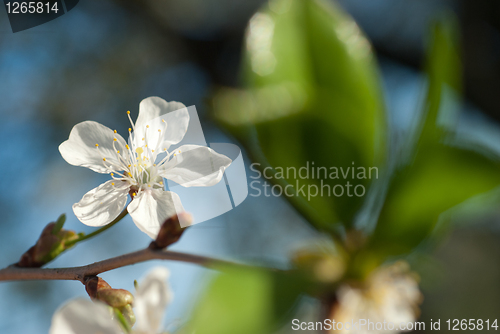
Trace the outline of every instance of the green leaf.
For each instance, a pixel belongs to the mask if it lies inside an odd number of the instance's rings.
[[[396,175],[392,182],[386,201],[379,218],[379,222],[372,238],[373,246],[385,254],[396,255],[407,253],[417,246],[431,233],[438,222],[441,214],[473,196],[492,190],[500,184],[500,165],[499,161],[474,151],[437,144],[422,149],[415,161],[412,165]]]
[[[55,235],[57,235],[61,230],[66,220],[66,216],[65,214],[61,214],[58,218],[52,230],[52,234]]]
[[[460,77],[460,61],[456,25],[452,19],[447,18],[433,27],[433,42],[427,60],[429,83],[427,98],[421,122],[421,133],[415,144],[408,143],[407,151],[413,149],[414,153],[410,161],[395,173],[390,185],[387,196],[379,217],[379,221],[371,240],[370,252],[378,253],[384,256],[399,255],[410,252],[429,236],[436,226],[442,213],[476,195],[485,193],[500,185],[500,164],[497,157],[478,145],[469,142],[466,149],[463,141],[454,134],[451,119],[456,118],[456,110],[445,108],[444,99],[451,92],[457,97],[461,86]],[[446,127],[441,121],[448,116]]]
[[[226,268],[211,284],[194,311],[191,321],[187,326],[187,332],[196,331],[197,334],[256,334],[273,333],[282,322],[287,320],[286,316],[294,306],[298,297],[302,290],[302,285],[296,276],[285,272],[275,272],[259,269]]]
[[[461,79],[462,75],[459,46],[458,25],[453,16],[444,17],[432,27],[432,43],[430,47],[426,62],[426,71],[428,78],[428,88],[425,106],[423,112],[425,116],[422,119],[422,132],[420,138],[421,143],[437,142],[446,133],[446,129],[439,125],[440,121],[448,123],[448,127],[454,125],[456,117],[456,110],[443,108],[445,99],[448,92],[453,92],[453,97],[459,96],[462,89]]]
[[[117,320],[121,326],[125,333],[131,333],[132,331],[131,326],[124,315],[123,314],[121,310],[117,308],[113,308],[113,312]],[[134,318],[134,323],[135,321],[135,316]]]
[[[294,168],[296,172],[309,165],[309,178],[301,178],[290,172],[274,182],[283,185],[290,184],[299,192],[289,198],[294,206],[318,227],[331,231],[341,222],[346,226],[351,226],[356,214],[364,202],[364,196],[354,196],[352,187],[358,185],[358,193],[367,192],[372,180],[357,178],[360,168],[380,167],[386,159],[386,119],[378,75],[370,44],[352,19],[331,3],[317,0],[273,0],[262,8],[250,21],[246,38],[243,71],[245,90],[223,89],[214,99],[215,114],[246,147],[253,159],[261,164],[261,169],[271,165],[278,173],[280,169]],[[312,168],[323,167],[320,177],[311,178]],[[345,179],[340,175],[340,167],[345,171],[350,168]],[[338,179],[334,178],[332,167],[338,168]],[[333,195],[333,188],[338,185],[336,191]],[[349,186],[351,195],[346,195]],[[352,168],[356,169],[352,178]]]

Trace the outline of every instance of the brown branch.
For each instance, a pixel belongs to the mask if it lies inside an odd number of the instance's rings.
[[[97,275],[101,273],[122,267],[138,263],[156,259],[178,261],[196,264],[209,268],[226,265],[237,265],[242,266],[242,264],[195,255],[170,251],[147,248],[142,250],[126,254],[84,266],[65,268],[56,268],[52,269],[46,268],[23,268],[13,265],[0,270],[0,281],[35,280],[76,280],[83,283],[85,277]]]

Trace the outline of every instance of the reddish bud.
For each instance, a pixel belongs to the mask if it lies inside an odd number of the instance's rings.
[[[86,290],[88,294],[92,300],[98,300],[103,302],[114,308],[122,308],[128,305],[133,303],[133,295],[129,291],[122,289],[113,289],[106,281],[101,278],[96,276],[86,278],[84,283]]]
[[[111,287],[105,280],[101,278],[96,276],[91,276],[93,277],[87,277],[84,282],[85,287],[87,292],[91,299],[97,299],[97,292],[100,291],[107,289],[111,289]]]
[[[176,242],[179,240],[185,229],[181,227],[180,222],[181,220],[183,223],[183,225],[188,225],[192,222],[192,218],[190,214],[184,212],[177,215],[175,215],[167,219],[162,225],[155,241],[151,242],[149,247],[152,249],[163,249]]]

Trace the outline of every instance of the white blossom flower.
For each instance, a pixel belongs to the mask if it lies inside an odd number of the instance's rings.
[[[49,334],[124,334],[119,324],[116,320],[112,319],[112,313],[107,305],[101,302],[95,302],[85,299],[75,299],[62,306],[53,316]]]
[[[189,121],[189,114],[185,106],[178,102],[168,102],[158,97],[149,97],[140,102],[138,119],[134,125],[127,111],[131,125],[128,143],[116,131],[93,121],[84,121],[74,126],[68,139],[58,147],[63,158],[72,165],[86,167],[96,172],[110,175],[112,179],[85,194],[80,202],[73,205],[73,210],[78,219],[86,225],[97,227],[108,224],[121,213],[127,202],[128,194],[133,197],[127,208],[135,224],[150,237],[155,238],[163,221],[171,216],[184,210],[178,195],[172,192],[164,190],[163,178],[167,178],[185,187],[214,185],[220,181],[225,170],[232,163],[229,158],[205,146],[191,145],[184,145],[174,150],[169,151],[170,146],[179,143],[186,133]]]
[[[338,302],[332,311],[332,318],[337,322],[346,323],[357,322],[361,319],[369,320],[374,324],[378,323],[395,324],[391,330],[388,324],[385,329],[368,328],[367,326],[348,329],[335,327],[330,333],[373,334],[393,334],[402,332],[399,327],[401,323],[407,324],[416,321],[419,314],[418,306],[422,300],[422,295],[419,289],[416,275],[409,271],[409,265],[405,262],[398,262],[392,265],[380,268],[371,274],[363,285],[346,284],[340,288],[337,294]]]
[[[123,330],[118,321],[112,318],[112,313],[109,306],[99,301],[93,302],[86,299],[76,299],[69,302],[56,311],[52,319],[50,334],[123,334]],[[166,308],[172,299],[172,293],[167,282],[169,275],[169,271],[163,267],[156,267],[146,275],[139,285],[136,292],[134,302],[134,309],[136,317],[136,323],[132,331],[133,334],[155,334],[162,333],[162,321]]]
[[[135,296],[134,307],[134,311],[137,321],[134,329],[134,333],[139,334],[156,334],[160,332],[162,327],[162,321],[167,307],[173,298],[173,294],[170,288],[166,283],[169,276],[169,271],[163,267],[156,267],[142,280],[137,289]]]

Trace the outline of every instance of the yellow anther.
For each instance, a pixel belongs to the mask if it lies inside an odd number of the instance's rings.
[[[110,176],[114,176],[114,173],[110,173]]]
[[[136,196],[136,195],[135,191],[132,195],[132,196]]]
[[[165,121],[166,120],[162,119],[162,122],[165,123]]]
[[[162,150],[167,151],[167,149],[165,148]]]
[[[114,130],[114,133],[117,133],[117,130]]]
[[[149,125],[146,125],[146,128],[149,128]]]
[[[161,132],[161,129],[158,129],[158,132]]]
[[[128,128],[128,131],[131,132],[133,130],[130,128]]]
[[[96,143],[95,146],[96,147],[100,146]]]
[[[120,152],[118,149],[117,151],[118,155]]]
[[[163,185],[163,182],[161,181],[158,183],[161,185]]]
[[[148,147],[146,144],[145,147]]]
[[[156,164],[154,164],[152,165],[156,167]]]
[[[129,147],[130,146],[126,145],[126,148],[129,149]]]
[[[142,138],[142,140],[145,140],[145,138]]]
[[[131,178],[132,176],[132,175],[129,171],[128,174]]]
[[[106,158],[103,158],[103,161],[106,161]]]
[[[151,151],[154,152],[154,150]]]
[[[111,183],[112,186],[114,186],[114,183]]]
[[[130,111],[127,111],[127,114],[130,114]]]
[[[181,150],[177,151],[180,153],[181,153]]]
[[[117,141],[117,138],[112,139],[115,141]]]

